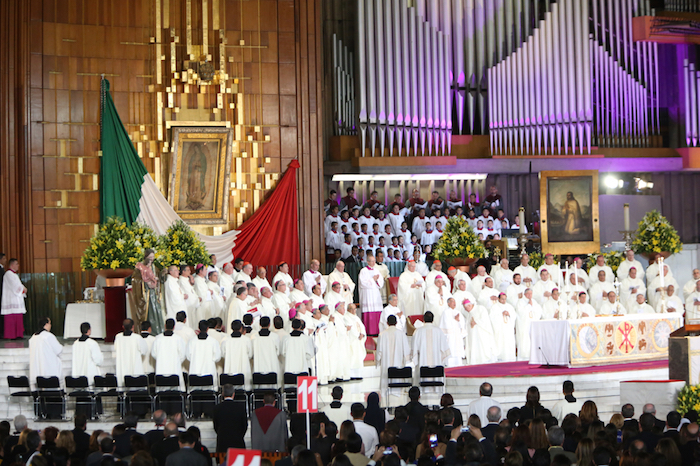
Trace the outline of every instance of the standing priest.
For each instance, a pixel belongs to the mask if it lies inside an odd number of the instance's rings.
[[[177,312],[187,310],[186,300],[190,296],[185,294],[179,284],[179,271],[177,265],[170,265],[168,268],[168,275],[165,282],[165,292],[166,318],[171,319],[175,319]]]
[[[360,288],[360,307],[362,312],[363,318],[368,334],[373,335],[378,335],[378,325],[383,307],[380,291],[384,285],[384,279],[381,274],[376,268],[376,261],[374,255],[367,255],[367,266],[360,271],[358,279]]]
[[[0,311],[4,318],[4,339],[21,339],[24,333],[23,316],[26,312],[25,301],[27,294],[27,290],[20,280],[18,273],[19,269],[19,260],[12,258],[9,262],[7,271],[3,277],[2,301],[1,302]]]

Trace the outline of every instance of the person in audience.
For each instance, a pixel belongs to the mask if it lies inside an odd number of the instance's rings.
[[[113,437],[115,447],[114,452],[116,456],[121,458],[130,454],[130,440],[132,436],[137,436],[142,437],[142,434],[137,431],[138,416],[134,412],[130,412],[125,415],[123,424],[125,429],[124,432]]]
[[[489,423],[488,414],[489,407],[497,407],[502,410],[500,403],[496,400],[492,398],[493,388],[491,384],[487,382],[481,384],[479,391],[479,398],[470,403],[467,411],[469,415],[477,415],[481,421],[481,425],[485,425]]]
[[[655,405],[651,403],[648,403],[644,405],[642,410],[643,414],[651,414],[653,418],[654,424],[659,430],[663,430],[665,427],[665,422],[661,419],[656,418],[656,409]],[[641,421],[641,415],[640,417],[640,423]]]
[[[374,426],[364,423],[365,415],[365,407],[360,403],[353,403],[351,406],[351,414],[356,433],[361,437],[365,456],[369,458],[373,455],[379,443],[379,436]]]
[[[244,438],[248,428],[247,416],[245,404],[248,400],[235,400],[236,395],[234,385],[227,384],[222,387],[223,402],[219,404],[214,412],[213,420],[213,427],[217,435],[216,442],[216,452],[220,453],[224,453],[230,448],[246,448],[246,446]]]
[[[275,406],[276,400],[276,396],[274,392],[266,392],[263,398],[264,405],[254,411],[251,416],[251,448],[265,452],[284,451],[286,442],[288,437],[287,418],[284,412],[280,410]]]
[[[103,362],[103,355],[97,342],[90,338],[91,332],[91,328],[90,323],[85,322],[80,325],[81,337],[74,342],[72,350],[72,360],[71,371],[72,377],[78,377],[85,376],[90,386],[94,386],[94,377],[101,374],[99,367]]]
[[[155,425],[153,429],[145,433],[143,436],[149,448],[162,439],[164,435],[164,428],[167,418],[167,414],[162,410],[161,409],[154,411],[152,418]]]

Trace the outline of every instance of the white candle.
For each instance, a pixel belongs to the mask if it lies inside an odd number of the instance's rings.
[[[524,234],[526,233],[525,228],[525,211],[523,206],[519,210],[519,218],[520,234]]]
[[[625,202],[624,207],[624,230],[629,232],[630,228],[630,223],[629,204]]]
[[[663,290],[665,281],[664,272],[664,268],[663,257],[659,255],[658,262],[659,266],[660,282],[660,286]]]

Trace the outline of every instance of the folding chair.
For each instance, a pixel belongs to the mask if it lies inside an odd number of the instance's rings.
[[[96,414],[102,414],[103,410],[103,398],[115,398],[116,411],[121,412],[120,404],[122,403],[121,393],[119,392],[117,379],[115,374],[107,374],[103,376],[94,376],[94,395],[96,406]]]
[[[41,418],[46,419],[65,419],[66,402],[65,393],[61,387],[59,378],[57,376],[47,377],[38,376],[37,379],[37,395],[39,406],[39,413]],[[53,407],[59,406],[58,410]]]
[[[258,406],[258,402],[262,407],[263,403],[264,394],[271,391],[275,393],[276,397],[276,403],[279,409],[280,391],[277,385],[277,373],[268,373],[264,374],[260,373],[253,373],[252,379],[253,391],[252,389],[251,404],[254,411]]]
[[[308,376],[307,372],[297,373],[284,373],[282,397],[283,395],[283,406],[286,406],[290,413],[296,413],[297,389],[297,378],[300,376]]]
[[[124,376],[124,390],[122,396],[122,410],[121,415],[123,419],[126,412],[135,411],[141,416],[150,410],[152,413],[154,410],[154,398],[150,393],[148,379],[147,375],[131,376]],[[138,410],[133,409],[134,406],[148,406],[145,410],[142,408]]]
[[[155,383],[156,393],[154,399],[154,409],[163,409],[169,414],[173,414],[178,411],[174,411],[169,407],[174,400],[179,399],[181,408],[179,412],[186,413],[185,407],[186,393],[180,389],[180,380],[178,375],[155,375]],[[162,403],[166,408],[161,407]]]
[[[420,387],[441,387],[444,394],[445,388],[445,383],[444,379],[445,377],[444,366],[427,367],[429,366],[421,366],[419,370],[420,379],[419,384]],[[432,379],[430,380],[423,380],[425,379]]]
[[[221,374],[220,377],[219,384],[220,388],[229,384],[233,386],[235,390],[235,398],[242,395],[246,406],[246,412],[249,417],[250,415],[250,393],[245,390],[245,374]],[[222,393],[219,396],[219,402],[222,402]]]
[[[187,396],[189,403],[190,416],[192,417],[196,414],[208,414],[211,416],[214,407],[218,401],[218,393],[214,388],[214,382],[213,375],[199,376],[191,374],[188,378],[188,389]],[[197,410],[194,409],[195,405],[202,405],[203,409]]]
[[[8,385],[10,392],[10,399],[17,398],[31,398],[36,415],[38,414],[37,409],[37,401],[36,392],[31,391],[29,380],[27,376],[7,376]],[[20,414],[22,414],[22,404],[20,399],[19,401],[19,406]],[[8,413],[7,417],[9,418],[10,404],[8,402]]]
[[[94,392],[90,389],[88,380],[86,376],[75,377],[69,376],[65,376],[65,383],[68,399],[75,399],[75,414],[85,414],[89,419],[93,419],[95,416],[95,409]],[[89,409],[84,409],[86,404]]]
[[[404,389],[405,388],[409,388],[413,385],[412,376],[412,367],[407,367],[399,368],[393,367],[389,367],[387,373],[388,381],[386,395],[386,402],[388,405],[390,391],[394,388]]]

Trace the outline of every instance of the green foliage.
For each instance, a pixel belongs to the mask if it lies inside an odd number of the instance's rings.
[[[485,250],[483,245],[465,219],[457,217],[451,217],[448,221],[443,234],[438,242],[433,249],[433,256],[439,260],[446,260],[454,258],[463,258],[478,259],[485,256]]]
[[[700,413],[700,385],[685,385],[680,391],[677,397],[676,406],[677,404],[677,410],[681,415],[685,415],[688,411],[693,410]]]
[[[682,245],[678,234],[676,230],[660,212],[654,210],[647,213],[639,223],[635,238],[632,244],[632,248],[635,253],[652,253],[669,252],[673,254],[681,251]]]
[[[538,250],[528,254],[529,258],[529,265],[538,270],[540,266],[542,266],[545,262],[545,255],[547,254],[542,252]],[[559,262],[559,256],[554,256],[554,262],[557,263]]]
[[[81,266],[83,270],[106,269],[133,269],[136,263],[143,259],[144,248],[140,240],[147,236],[142,226],[129,226],[119,217],[110,217],[100,228],[97,234],[91,238],[89,247],[85,250],[81,259]]]
[[[159,251],[161,255],[159,259],[161,269],[170,265],[195,265],[200,263],[206,265],[210,264],[209,254],[206,247],[193,230],[183,220],[177,220],[160,239]]]
[[[596,252],[588,255],[586,261],[586,265],[589,271],[596,263],[597,257],[602,254],[605,258],[605,262],[612,270],[616,274],[619,266],[624,259],[625,261],[625,255],[623,252],[615,251],[604,253]]]

